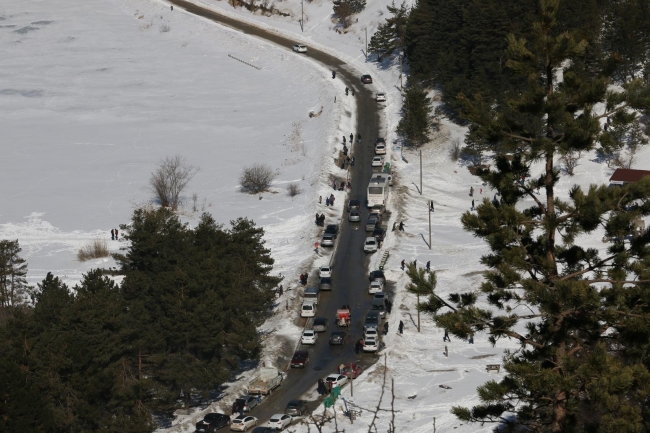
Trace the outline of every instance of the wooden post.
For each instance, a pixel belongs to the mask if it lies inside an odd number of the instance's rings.
[[[354,374],[353,365],[351,362],[350,367],[350,383],[351,397],[353,397],[353,388],[354,378],[353,380]]]
[[[420,332],[420,295],[418,290],[417,297],[417,310],[418,308],[417,315],[417,324],[418,332]]]
[[[432,247],[432,243],[431,224],[431,205],[432,201],[430,201],[429,205],[428,203],[429,210],[428,208],[429,222],[429,248],[431,251]]]
[[[422,179],[422,152],[421,148],[419,152],[420,162],[420,194],[421,196],[423,192]]]

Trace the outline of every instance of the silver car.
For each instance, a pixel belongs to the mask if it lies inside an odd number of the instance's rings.
[[[358,222],[361,220],[361,216],[359,211],[357,210],[351,210],[348,216],[348,220],[351,222]]]
[[[322,238],[321,242],[321,246],[334,246],[334,244],[336,237],[334,234],[330,233],[325,233]]]

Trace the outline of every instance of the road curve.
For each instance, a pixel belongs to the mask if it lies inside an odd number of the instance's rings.
[[[315,385],[318,379],[336,371],[339,364],[358,360],[367,366],[374,362],[376,356],[368,354],[359,356],[354,354],[354,341],[361,337],[364,317],[370,307],[371,297],[367,294],[368,284],[367,268],[368,260],[362,250],[366,235],[364,228],[368,210],[362,207],[362,222],[349,224],[345,216],[344,203],[337,202],[336,209],[341,211],[341,227],[333,263],[334,269],[333,275],[334,287],[331,293],[323,293],[317,313],[317,317],[327,317],[330,321],[330,328],[327,333],[321,334],[318,344],[310,349],[310,363],[306,369],[289,371],[287,377],[280,388],[265,400],[264,404],[252,411],[262,426],[274,413],[282,413],[288,401],[299,397]],[[336,73],[336,85],[340,87],[339,97],[346,97],[344,91],[345,86],[354,89],[358,109],[357,116],[357,131],[348,131],[356,136],[359,132],[363,138],[361,145],[354,142],[351,151],[355,159],[355,165],[351,170],[352,191],[350,197],[360,199],[365,202],[367,184],[372,172],[370,161],[374,153],[374,139],[379,136],[379,112],[374,97],[374,89],[372,85],[361,84],[359,73],[351,66],[332,55],[300,42],[308,47],[308,56]],[[184,0],[168,0],[170,4],[182,8],[191,13],[289,49],[297,42],[292,39],[218,13]],[[352,323],[349,329],[350,343],[345,346],[328,346],[329,332],[336,329],[334,322],[335,313],[340,306],[349,304],[352,309]],[[318,402],[309,403],[309,409],[314,409]]]

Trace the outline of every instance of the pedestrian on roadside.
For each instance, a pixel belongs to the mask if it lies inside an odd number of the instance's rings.
[[[426,264],[426,272],[429,273],[430,271],[430,262],[429,260]]]
[[[350,143],[353,143],[354,140],[353,139],[354,136],[352,132],[350,135]]]
[[[445,328],[445,330],[443,338],[443,342],[447,341],[449,342],[451,341],[448,334],[448,332]]]
[[[114,240],[114,229],[111,229],[111,239]]]
[[[468,194],[472,197],[473,197],[474,189],[472,186],[470,189],[470,194]]]
[[[387,335],[388,334],[389,326],[388,322],[385,322],[384,326],[384,330],[383,335]]]
[[[349,93],[349,91],[348,87],[345,87],[345,91],[346,97]]]
[[[283,285],[280,285],[278,289],[278,290],[279,295],[277,296],[282,296],[283,294]]]
[[[319,252],[319,244],[320,243],[316,242],[314,244],[315,249],[314,247],[315,253],[317,253]]]
[[[347,188],[350,189],[351,189],[351,183],[349,180],[347,183]]]
[[[386,311],[389,315],[391,313],[392,309],[392,305],[393,305],[392,301],[388,300],[386,300]]]
[[[357,142],[360,143],[361,143],[361,134],[357,133]]]
[[[337,184],[336,185],[336,181],[334,178],[333,183],[333,189],[336,190]]]
[[[330,206],[330,202],[328,196],[326,199],[326,206]]]
[[[392,228],[393,233],[396,229],[396,226],[397,222],[394,222]]]
[[[404,224],[402,220],[399,225],[399,231],[404,231]]]
[[[470,335],[468,339],[468,343],[470,344],[474,344],[473,334],[470,334]]]
[[[173,5],[171,5],[171,11],[173,11]]]
[[[333,193],[330,197],[330,202],[332,206],[334,206],[334,202],[335,198],[333,195]]]
[[[346,138],[344,134],[343,136],[343,143],[345,146],[346,142]]]
[[[115,229],[115,240],[118,240],[118,229]]]
[[[354,89],[351,89],[351,92],[352,96],[356,96],[355,95]]]
[[[471,210],[474,211],[475,207],[475,205],[474,198],[472,201]]]
[[[319,204],[322,204],[322,196],[319,196]]]
[[[404,326],[403,322],[400,319],[398,330],[400,335],[403,334],[403,330]]]
[[[404,258],[401,262],[401,270],[404,270],[405,268],[405,262]]]
[[[334,71],[332,71],[332,79],[335,79],[336,75],[336,72]]]
[[[350,165],[353,166],[354,166],[354,162],[355,158],[353,157],[352,156]]]

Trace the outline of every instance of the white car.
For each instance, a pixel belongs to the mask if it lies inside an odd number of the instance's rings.
[[[378,339],[378,332],[376,328],[370,328],[365,330],[363,338],[365,343],[365,340],[370,339]]]
[[[378,155],[385,155],[386,153],[386,145],[383,143],[379,143],[375,145],[375,154]]]
[[[378,249],[378,242],[376,238],[374,237],[367,237],[365,241],[363,249],[365,253],[372,253],[377,251]]]
[[[381,156],[374,156],[371,163],[372,167],[382,167],[384,163],[384,158]]]
[[[307,47],[303,45],[299,44],[295,44],[292,49],[296,52],[301,53],[306,53],[307,51]]]
[[[285,414],[275,414],[271,416],[271,417],[267,425],[267,427],[275,429],[279,431],[290,425],[292,421],[292,416]]]
[[[378,280],[373,280],[375,281],[370,282],[369,289],[368,293],[373,295],[379,292],[383,292],[383,290],[384,286],[382,281]]]
[[[250,428],[256,426],[258,422],[257,418],[251,416],[245,415],[240,415],[231,421],[230,430],[237,431],[246,431]]]
[[[334,373],[336,374],[331,374],[326,377],[325,382],[327,382],[331,383],[331,388],[338,387],[336,386],[341,387],[347,383],[349,379],[344,375]]]
[[[376,102],[386,102],[386,94],[383,92],[378,92],[376,95]]]
[[[319,276],[320,278],[331,277],[332,275],[332,267],[330,266],[321,266],[319,270]]]
[[[386,294],[383,292],[375,292],[373,298],[373,303],[375,302],[384,301],[387,299]],[[375,301],[375,300],[379,300],[380,301]]]
[[[378,349],[378,340],[375,338],[367,338],[369,339],[364,339],[364,343],[362,349],[365,352],[376,352]]]
[[[314,302],[304,301],[302,305],[301,312],[301,317],[314,317],[316,313],[317,306]]]
[[[318,335],[315,331],[311,330],[304,330],[301,339],[301,343],[307,345],[311,345],[316,344],[317,339]]]

